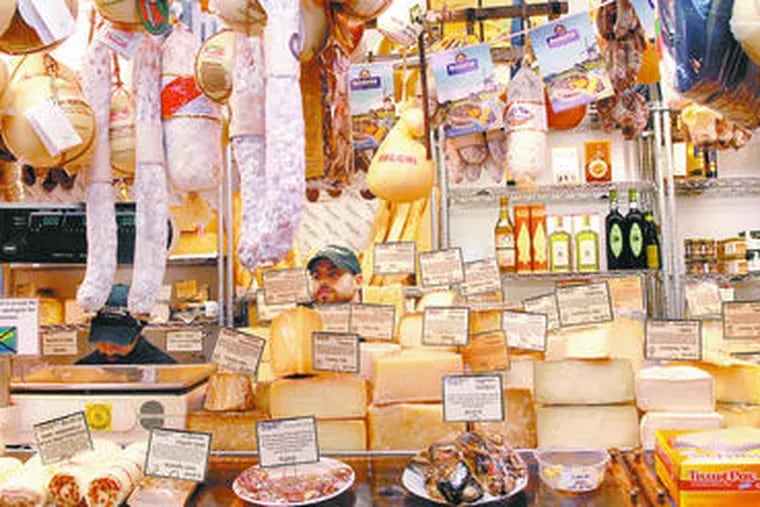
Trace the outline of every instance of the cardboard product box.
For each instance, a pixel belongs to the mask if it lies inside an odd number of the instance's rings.
[[[535,204],[530,206],[530,225],[532,252],[532,272],[545,272],[549,270],[548,251],[548,240],[546,210],[545,204]]]
[[[514,223],[516,256],[516,266],[517,272],[530,272],[532,269],[532,239],[530,223],[530,207],[523,205],[514,206]]]

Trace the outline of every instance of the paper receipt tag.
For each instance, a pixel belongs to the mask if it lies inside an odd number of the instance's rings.
[[[426,307],[424,311],[423,320],[423,325],[422,344],[434,346],[466,346],[469,341],[469,308],[463,307]]]
[[[145,475],[151,477],[166,478],[191,481],[201,483],[205,481],[208,467],[208,458],[211,446],[212,433],[194,432],[161,428],[153,428],[150,434],[145,469]]]
[[[187,331],[177,331],[167,332],[166,337],[166,348],[168,352],[203,352],[203,331],[199,330],[189,330]]]
[[[374,244],[373,259],[373,271],[375,275],[385,275],[412,274],[416,272],[416,246],[415,242],[388,242]]]
[[[366,339],[388,340],[392,340],[394,336],[395,326],[395,306],[391,305],[367,304],[353,304],[351,309],[350,332]]]
[[[539,351],[545,351],[547,346],[548,318],[546,314],[513,311],[509,310],[505,310],[502,315],[502,327],[506,334],[507,340],[509,347]]]
[[[122,57],[128,60],[132,58],[143,37],[143,32],[136,31],[132,32],[121,30],[107,25],[104,29],[99,32],[98,37],[99,41],[117,53]]]
[[[68,459],[82,452],[93,449],[92,440],[84,411],[79,411],[64,416],[38,423],[33,426],[36,442],[43,465],[48,465]]]
[[[262,278],[265,301],[266,305],[274,305],[292,303],[307,302],[311,300],[311,295],[309,289],[309,282],[306,271],[302,268],[292,268],[294,269],[271,270],[267,270],[263,272]]]
[[[64,39],[73,33],[76,28],[76,21],[69,10],[65,0],[19,0],[18,4],[19,12],[26,23],[36,32],[43,44],[49,45],[56,41]]]
[[[610,322],[614,319],[609,289],[607,282],[598,282],[588,284],[557,287],[556,292],[559,314],[559,320],[562,327]]]
[[[501,277],[496,259],[491,258],[467,263],[464,265],[465,281],[462,287],[463,294],[468,298],[474,296],[486,293],[502,292]]]
[[[323,324],[322,328],[325,332],[338,333],[350,333],[351,304],[326,304],[324,305],[315,305],[315,309],[321,314]]]
[[[299,418],[277,419],[260,421],[256,422],[256,429],[260,466],[263,468],[312,463],[320,461],[316,425],[316,419],[312,417],[301,417]]]
[[[724,339],[752,339],[760,337],[760,301],[750,301],[746,302],[723,302],[722,307],[723,321]]]
[[[556,294],[553,293],[524,300],[523,305],[525,312],[546,314],[547,318],[548,331],[558,330],[560,326],[559,317],[559,313]]]
[[[223,328],[219,332],[211,360],[218,366],[220,371],[226,371],[256,375],[266,342],[264,338],[258,336],[229,329]]]
[[[501,375],[458,375],[443,377],[443,388],[444,422],[477,422],[500,421],[504,420],[504,401]]]
[[[42,343],[43,355],[57,356],[64,355],[76,355],[78,351],[77,331],[63,331],[61,332],[42,332]]]
[[[266,305],[264,292],[260,290],[256,292],[257,314],[257,319],[259,323],[266,323],[271,321],[284,311],[295,307],[296,303],[289,303],[274,305]]]
[[[53,157],[69,149],[82,144],[83,140],[57,101],[50,99],[24,110],[24,114],[43,143],[47,152]]]
[[[608,284],[614,312],[619,313],[646,312],[644,292],[644,277],[640,275],[594,279],[594,281],[602,282],[606,281]]]
[[[423,287],[436,287],[456,285],[464,282],[465,278],[461,250],[458,248],[421,253],[419,255],[421,282]]]
[[[690,320],[650,320],[646,321],[645,350],[645,358],[652,360],[689,360],[698,361],[702,359],[702,353],[701,322]]]
[[[39,340],[39,300],[28,298],[0,298],[0,354],[19,354],[38,355],[40,351]]]
[[[473,373],[490,372],[504,370],[508,370],[510,366],[509,352],[505,333],[500,330],[494,330],[470,335],[469,342],[463,353],[463,360]]]
[[[358,373],[360,363],[359,336],[355,334],[341,333],[316,332],[312,334],[312,341],[313,361],[314,369],[320,371],[328,371],[344,373]]]

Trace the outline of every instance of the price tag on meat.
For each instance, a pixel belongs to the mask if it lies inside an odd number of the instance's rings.
[[[523,303],[524,312],[545,314],[547,317],[547,322],[548,330],[552,331],[559,329],[559,313],[556,294],[552,293],[524,300]]]
[[[319,461],[319,453],[316,426],[316,419],[312,417],[303,417],[301,418],[278,419],[261,421],[256,422],[256,429],[260,466],[264,468],[311,463]]]
[[[391,305],[359,304],[352,304],[350,325],[351,329],[350,332],[366,339],[392,340],[394,336],[395,324],[395,306]]]
[[[594,324],[612,321],[614,317],[610,297],[609,288],[606,282],[600,282],[581,285],[574,285],[558,287],[556,292],[559,314],[560,325],[564,327],[588,324]]]
[[[424,309],[422,342],[424,345],[439,346],[467,346],[469,339],[469,309],[462,307],[428,307]]]
[[[373,259],[374,274],[381,275],[412,274],[416,272],[416,246],[415,242],[388,242],[374,244]]]
[[[323,324],[322,328],[325,332],[338,333],[348,333],[350,330],[351,304],[327,304],[325,305],[316,305],[315,308],[321,315]]]
[[[701,321],[676,320],[646,320],[645,354],[646,358],[652,360],[691,360],[698,361],[702,359]]]
[[[504,420],[504,401],[501,375],[462,375],[458,376],[444,376],[443,381],[444,422],[476,422],[499,421]]]
[[[506,334],[509,347],[531,350],[542,351],[546,350],[547,339],[548,319],[546,314],[511,311],[505,310],[502,316],[502,327]]]
[[[436,287],[456,285],[464,282],[465,278],[461,250],[457,248],[432,252],[428,252],[419,254],[421,281],[422,285],[426,287]]]
[[[61,332],[42,332],[42,343],[43,355],[53,355],[57,356],[66,355],[76,355],[78,352],[77,331],[65,331]]]
[[[464,295],[468,298],[474,296],[487,293],[501,292],[502,290],[500,273],[496,259],[485,259],[464,264],[465,281],[462,287]]]
[[[220,329],[212,357],[210,361],[218,365],[220,371],[228,371],[256,375],[260,361],[266,342],[265,338],[228,329]]]
[[[205,481],[208,465],[208,460],[211,444],[212,434],[208,433],[154,428],[150,432],[145,470],[145,476],[183,480],[187,480],[201,483]]]
[[[272,270],[267,270],[263,272],[262,278],[265,301],[267,305],[274,305],[292,303],[307,302],[311,300],[308,277],[305,270],[301,268],[293,268],[295,269]]]
[[[84,410],[36,424],[33,428],[38,449],[43,465],[49,465],[70,458],[82,452],[93,449],[92,441]]]
[[[98,33],[98,40],[127,60],[131,59],[140,43],[142,41],[143,33],[138,31],[132,32],[121,30],[108,25]]]
[[[314,369],[320,371],[329,371],[347,373],[359,373],[359,338],[357,334],[317,332],[312,334],[312,344]]]
[[[190,331],[180,331],[168,332],[166,335],[166,348],[168,352],[199,352],[203,351],[203,331],[199,330],[194,330]]]
[[[760,301],[752,301],[748,302],[725,302],[722,306],[723,321],[724,339],[752,339],[760,337]]]
[[[470,336],[469,343],[463,352],[463,361],[471,369],[469,370],[476,373],[485,372],[492,372],[502,370],[506,370],[510,368],[509,350],[508,351],[507,340],[504,332],[500,330],[495,330],[486,332],[474,334]]]

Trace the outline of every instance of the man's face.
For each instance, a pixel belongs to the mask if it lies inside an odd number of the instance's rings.
[[[97,342],[92,345],[101,353],[107,356],[107,360],[111,361],[115,361],[122,357],[127,356],[134,348],[137,342],[135,339],[131,344],[124,346],[119,345],[109,342]]]
[[[356,291],[362,282],[362,276],[351,273],[336,266],[330,261],[326,259],[321,259],[314,264],[311,274],[312,284],[312,295],[315,302],[320,304],[329,303],[340,303],[351,302],[354,298]]]

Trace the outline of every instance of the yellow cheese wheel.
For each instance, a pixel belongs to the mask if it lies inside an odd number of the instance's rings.
[[[109,123],[109,138],[111,154],[111,161],[114,177],[119,178],[130,178],[134,176],[136,163],[135,150],[136,146],[135,131],[135,103],[130,93],[124,87],[118,87],[113,93],[111,99]]]
[[[252,35],[261,34],[266,20],[266,15],[263,9],[257,0],[218,0],[216,3],[216,14],[231,28],[236,31]]]
[[[323,325],[321,314],[315,310],[300,306],[282,312],[273,319],[270,331],[270,363],[275,376],[280,377],[313,373],[312,342],[312,333],[322,331]]]
[[[236,50],[236,32],[229,30],[224,30],[208,38],[202,45],[196,57],[194,70],[196,82],[203,93],[210,99],[219,103],[226,103],[232,92],[232,87]]]
[[[13,55],[33,53],[45,49],[51,48],[61,43],[63,39],[57,40],[49,44],[42,41],[33,28],[26,23],[16,8],[15,12],[9,24],[0,36],[0,52],[4,52]],[[78,9],[78,0],[65,0],[66,7],[69,11],[74,19],[77,19]],[[6,4],[0,10],[0,28],[2,28],[6,13]],[[3,5],[9,2],[7,0],[2,0]],[[17,4],[17,0],[11,0],[13,4]]]
[[[143,30],[143,26],[140,20],[136,0],[94,0],[95,5],[99,13],[117,27],[124,30],[135,31]]]
[[[744,50],[756,65],[760,65],[760,3],[756,0],[744,0],[734,2],[732,16],[730,23],[731,30],[734,36]]]

